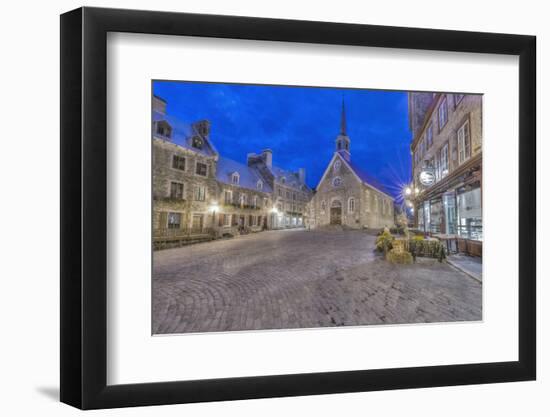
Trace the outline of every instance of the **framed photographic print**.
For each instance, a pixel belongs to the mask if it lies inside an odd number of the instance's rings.
[[[528,36],[145,11],[83,8],[61,15],[61,239],[61,401],[85,409],[533,380],[536,374],[535,259],[535,37]]]

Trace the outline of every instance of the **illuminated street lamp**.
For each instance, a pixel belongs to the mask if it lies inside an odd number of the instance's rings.
[[[212,212],[212,225],[215,226],[215,217],[216,211],[220,210],[219,209],[219,206],[217,202],[215,201],[213,201],[210,206],[208,210]]]
[[[406,187],[404,191],[406,196],[410,196],[412,193],[412,191],[410,187]]]

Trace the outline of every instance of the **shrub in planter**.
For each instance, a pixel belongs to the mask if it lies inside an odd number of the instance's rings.
[[[376,247],[378,251],[383,252],[384,252],[386,255],[388,251],[392,249],[392,243],[394,239],[394,238],[389,231],[384,230],[377,238],[376,241]]]
[[[440,241],[436,240],[429,240],[413,238],[409,242],[409,250],[413,256],[413,260],[416,261],[416,257],[420,256],[423,257],[429,257],[438,259],[439,262],[442,262],[446,257],[445,247]]]
[[[386,255],[386,259],[390,262],[396,264],[412,264],[413,262],[413,257],[411,253],[406,251],[398,251],[394,249],[391,249]]]

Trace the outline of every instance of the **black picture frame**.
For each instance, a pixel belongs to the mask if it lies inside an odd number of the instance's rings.
[[[61,401],[82,409],[90,409],[336,393],[534,380],[536,376],[536,117],[536,38],[532,36],[302,21],[148,11],[93,8],[84,7],[61,15],[61,354]],[[108,32],[120,32],[311,43],[514,55],[519,56],[519,272],[519,361],[302,374],[265,376],[107,386],[107,303],[107,118],[106,103],[107,91],[106,52]]]

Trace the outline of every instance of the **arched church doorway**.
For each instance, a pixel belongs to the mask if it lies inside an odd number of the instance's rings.
[[[342,203],[338,200],[334,200],[331,205],[330,210],[330,224],[339,225],[343,224],[342,223]]]

